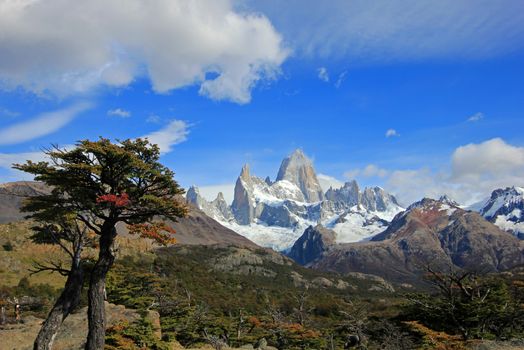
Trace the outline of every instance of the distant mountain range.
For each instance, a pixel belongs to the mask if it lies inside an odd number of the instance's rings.
[[[252,175],[248,165],[244,165],[236,182],[233,203],[229,206],[221,192],[214,201],[208,201],[200,195],[199,189],[193,185],[187,192],[187,200],[223,225],[245,236],[259,245],[283,251],[288,251],[308,227],[320,225],[334,231],[333,241],[337,243],[348,243],[368,240],[387,229],[390,222],[396,215],[404,210],[395,197],[379,187],[372,187],[361,189],[355,180],[347,182],[340,188],[331,188],[323,192],[312,163],[301,150],[297,150],[282,161],[275,181],[271,181],[270,177],[263,178]],[[524,238],[524,189],[517,187],[494,190],[491,197],[467,209],[476,211],[503,230],[510,232],[520,238]],[[440,200],[456,207],[460,205],[444,195]]]
[[[220,192],[216,199],[210,202],[201,196],[198,189],[193,186],[187,191],[187,199],[207,214],[227,227],[247,237],[259,245],[281,250],[289,249],[307,227],[318,223],[335,230],[337,242],[352,242],[366,239],[384,230],[392,218],[404,209],[398,204],[396,198],[379,187],[360,189],[356,181],[347,182],[339,189],[330,188],[327,192],[323,192],[312,164],[301,150],[297,150],[282,161],[275,182],[268,177],[264,179],[252,175],[248,165],[244,166],[236,182],[233,203],[229,206],[225,201],[223,196]]]
[[[168,223],[176,230],[176,239],[178,243],[192,245],[232,244],[238,246],[256,248],[258,246],[243,236],[223,226],[195,206],[191,205],[190,211],[188,216],[184,218],[180,218],[176,223],[172,222]],[[0,184],[0,224],[24,220],[26,214],[19,211],[23,201],[26,197],[42,194],[49,192],[49,188],[42,183],[31,181],[22,181]],[[123,232],[127,231],[124,226],[119,225],[118,229]]]
[[[377,275],[391,281],[417,283],[428,265],[436,269],[446,270],[451,267],[472,269],[487,272],[502,271],[524,263],[523,247],[524,243],[483,218],[478,212],[464,210],[444,197],[438,200],[425,198],[413,204],[394,218],[387,229],[367,242],[337,244],[334,238],[335,232],[320,226],[308,228],[291,249],[288,255],[299,263],[321,270],[338,272],[344,274],[359,272]]]
[[[331,188],[323,193],[312,164],[302,151],[298,150],[282,161],[276,180],[254,176],[247,165],[243,167],[236,183],[233,203],[229,206],[221,192],[214,201],[208,201],[200,195],[198,188],[192,187],[187,191],[186,200],[191,207],[189,216],[171,224],[177,231],[176,238],[180,244],[207,245],[221,244],[252,248],[261,246],[283,251],[296,262],[319,270],[350,274],[361,273],[377,275],[393,282],[417,283],[427,264],[444,268],[451,266],[489,271],[501,271],[524,263],[524,241],[517,238],[524,238],[524,189],[516,187],[494,190],[489,198],[474,207],[464,208],[446,196],[437,200],[426,198],[403,209],[394,196],[379,187],[360,188],[356,181],[349,181],[339,188]],[[24,198],[50,191],[43,183],[27,181],[0,184],[0,223],[24,220],[19,210]],[[125,227],[118,228],[125,233]]]

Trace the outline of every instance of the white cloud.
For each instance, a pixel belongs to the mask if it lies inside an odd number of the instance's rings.
[[[231,204],[234,198],[234,191],[235,183],[231,183],[227,184],[213,185],[198,187],[201,195],[207,200],[210,201],[215,200],[219,192],[223,193],[225,201],[230,204]]]
[[[388,129],[385,134],[386,139],[387,138],[391,137],[400,136],[400,134],[398,134],[398,132],[394,129]]]
[[[128,85],[136,78],[147,76],[156,92],[163,93],[189,85],[200,85],[200,93],[214,99],[225,99],[240,103],[250,102],[252,88],[262,79],[273,79],[279,72],[280,66],[289,54],[280,35],[265,16],[257,13],[236,11],[231,0],[96,0],[77,2],[65,0],[21,0],[0,2],[0,11],[0,87],[6,89],[20,87],[38,94],[52,93],[60,96],[86,92],[101,85],[117,87]]]
[[[167,153],[171,151],[173,146],[180,143],[185,141],[189,132],[189,125],[185,121],[177,120],[173,120],[164,128],[143,136],[143,138],[148,138],[150,142],[159,146],[161,153]]]
[[[326,67],[321,67],[317,69],[318,77],[321,80],[325,82],[329,82],[329,74]]]
[[[524,186],[524,147],[513,146],[498,137],[476,144],[470,144],[458,147],[452,154],[450,158],[450,170],[433,171],[428,168],[401,170],[394,171],[388,176],[385,187],[395,193],[405,203],[410,203],[425,196],[436,197],[446,194],[463,204],[471,204],[488,196],[493,189],[510,186]]]
[[[354,179],[358,177],[364,178],[375,177],[384,178],[390,173],[385,169],[381,168],[374,164],[369,164],[363,168],[359,168],[350,170],[345,172],[344,175],[347,179]]]
[[[23,163],[28,160],[34,161],[35,162],[47,160],[47,156],[41,151],[36,151],[34,152],[14,153],[8,154],[10,153],[0,153],[0,168],[11,168],[13,163]]]
[[[42,151],[30,151],[32,152],[10,153],[0,153],[0,169],[5,169],[6,171],[0,177],[0,182],[16,181],[23,180],[31,180],[35,177],[32,175],[18,170],[12,169],[13,164],[22,164],[29,160],[35,162],[44,161],[48,161],[49,159],[46,154]]]
[[[107,111],[107,115],[112,116],[117,116],[123,118],[127,118],[131,116],[131,112],[120,108],[115,108],[117,109],[111,109]]]
[[[372,64],[376,62],[406,61],[428,58],[484,58],[506,53],[524,47],[524,8],[521,0],[480,1],[460,0],[448,0],[430,1],[408,0],[399,1],[383,0],[370,1],[362,0],[334,0],[330,1],[278,0],[251,0],[249,6],[266,14],[290,43],[298,55],[307,55],[319,57],[340,57],[365,64]]]
[[[471,198],[469,194],[462,192],[456,190],[453,185],[447,182],[447,175],[443,173],[436,173],[427,167],[418,169],[396,170],[391,172],[386,182],[385,188],[396,195],[402,205],[406,206],[425,197],[438,198],[445,193],[452,198],[462,203],[469,201]]]
[[[0,130],[0,145],[8,145],[21,143],[27,141],[55,132],[70,122],[79,114],[89,109],[92,105],[85,102],[80,102],[72,105],[64,109],[59,110],[42,114],[30,120],[12,125]]]
[[[524,175],[524,147],[511,146],[498,137],[478,144],[470,144],[459,147],[455,150],[452,156],[452,178],[458,180],[465,180],[477,183],[480,181],[496,181],[511,176],[522,179]]]
[[[321,187],[323,191],[326,191],[331,187],[335,189],[340,188],[345,184],[343,182],[331,176],[324,174],[318,174],[317,177],[319,181]]]
[[[466,120],[469,122],[475,122],[479,121],[484,118],[484,114],[480,112],[478,112],[473,115],[472,115]]]

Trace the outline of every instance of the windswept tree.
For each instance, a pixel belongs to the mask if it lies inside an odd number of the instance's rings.
[[[158,146],[150,144],[147,139],[126,140],[114,144],[107,139],[102,138],[97,141],[82,140],[71,150],[56,148],[46,151],[50,161],[36,163],[29,161],[24,164],[16,164],[15,168],[35,175],[35,180],[44,182],[51,187],[51,193],[30,198],[28,205],[35,214],[46,213],[53,208],[74,214],[74,219],[98,236],[98,258],[91,271],[88,295],[88,315],[89,329],[86,350],[104,349],[104,341],[106,322],[104,306],[106,277],[115,259],[114,244],[118,233],[117,228],[118,223],[129,225],[129,233],[152,239],[161,244],[166,244],[173,241],[172,235],[174,231],[167,225],[155,219],[169,219],[175,221],[186,214],[186,208],[179,196],[185,193],[174,179],[174,173],[159,162],[160,152]]]

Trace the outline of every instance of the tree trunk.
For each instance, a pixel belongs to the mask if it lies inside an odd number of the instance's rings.
[[[99,258],[92,271],[88,295],[88,324],[89,328],[86,346],[85,347],[86,350],[100,350],[104,348],[105,342],[106,319],[104,303],[105,299],[105,295],[106,276],[112,265],[115,258],[112,250],[115,237],[116,237],[116,230],[113,226],[109,233],[102,234],[100,238]]]
[[[58,332],[61,325],[65,319],[78,305],[80,300],[84,277],[84,272],[79,260],[72,264],[70,273],[66,281],[63,291],[55,303],[42,326],[34,343],[34,350],[48,350],[52,348],[53,342]]]

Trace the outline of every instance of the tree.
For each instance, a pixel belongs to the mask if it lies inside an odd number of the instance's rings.
[[[52,188],[51,193],[30,198],[29,206],[34,213],[44,215],[52,209],[74,214],[74,218],[98,236],[98,258],[91,272],[88,295],[88,315],[89,329],[86,350],[103,349],[106,324],[104,305],[106,277],[114,261],[114,245],[117,234],[117,224],[122,223],[127,224],[131,234],[136,234],[163,244],[174,242],[170,235],[175,232],[163,222],[152,221],[158,217],[175,221],[186,214],[187,208],[179,198],[184,192],[173,178],[174,173],[159,162],[160,152],[158,146],[150,144],[147,139],[127,140],[115,143],[102,137],[97,141],[81,140],[72,151],[55,147],[47,152],[50,162],[28,162],[24,164],[16,164],[15,168],[35,175],[35,180],[44,182]]]
[[[84,270],[83,261],[81,257],[84,246],[88,245],[90,241],[85,227],[80,227],[76,221],[67,219],[59,215],[55,219],[47,218],[48,222],[55,222],[33,227],[35,233],[31,238],[37,243],[58,244],[62,249],[70,257],[70,268],[63,266],[59,261],[50,261],[47,265],[39,262],[35,263],[33,273],[45,271],[57,272],[67,277],[63,290],[48,315],[39,332],[34,344],[34,350],[47,350],[52,348],[52,344],[61,325],[65,319],[79,304],[84,280]],[[37,214],[32,217],[37,220],[45,219]]]
[[[521,332],[524,324],[524,311],[522,307],[523,300],[519,290],[508,288],[511,284],[500,276],[482,275],[474,271],[458,270],[451,269],[446,274],[427,266],[428,280],[434,285],[436,292],[432,295],[419,294],[411,296],[408,314],[425,325],[435,330],[441,330],[452,334],[459,333],[464,340],[488,337],[505,338],[510,338],[514,332]]]

